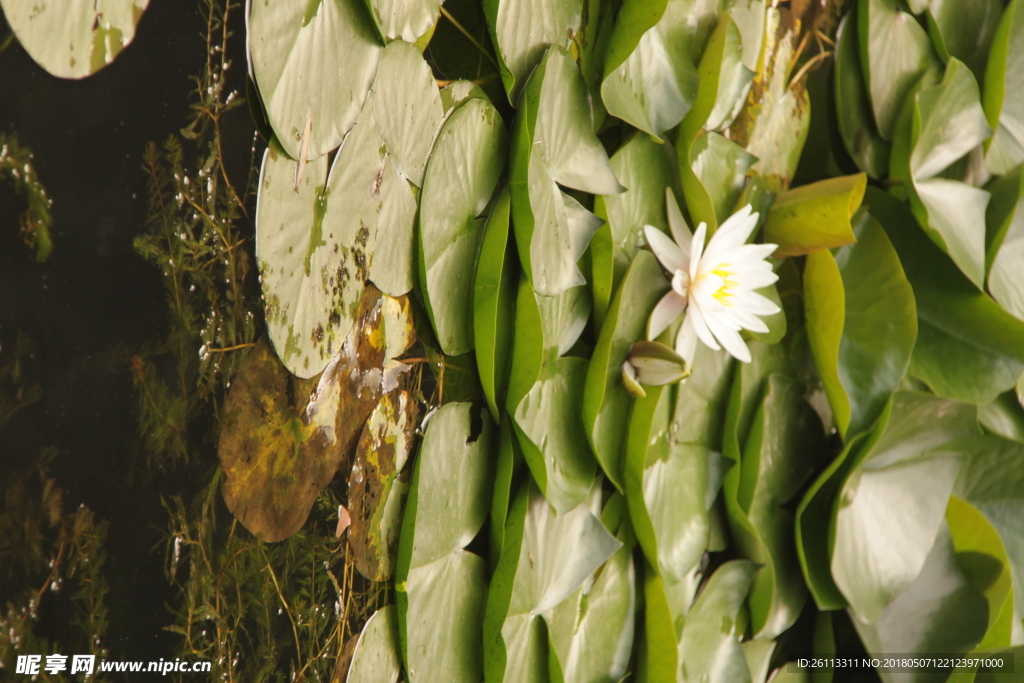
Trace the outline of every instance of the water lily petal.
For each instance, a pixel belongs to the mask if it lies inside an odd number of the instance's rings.
[[[688,308],[687,315],[687,320],[692,319],[692,325],[699,339],[706,345],[715,350],[719,350],[720,346],[711,332],[699,306],[695,304],[696,300],[692,299],[691,304]]]
[[[676,352],[683,357],[687,364],[687,368],[691,367],[696,351],[696,346],[698,339],[694,324],[694,315],[689,314],[685,317],[677,335],[675,345]]]
[[[742,298],[742,300],[737,303],[737,307],[750,313],[761,316],[773,315],[781,310],[775,303],[763,296],[755,292],[748,292]]]
[[[673,191],[668,187],[665,188],[668,222],[673,238],[689,260],[692,238],[692,234],[682,214]]]
[[[691,282],[696,281],[698,274],[698,268],[701,261],[705,242],[707,227],[706,223],[701,222],[698,226],[694,234],[691,244],[689,271]]]
[[[726,320],[724,316],[706,316],[704,320],[717,340],[731,355],[743,362],[751,362],[751,356],[749,350],[743,341],[738,331],[725,324]]]
[[[644,231],[647,241],[655,255],[664,268],[670,272],[680,270],[687,271],[689,267],[689,259],[675,242],[668,235],[652,226],[646,225]]]
[[[653,340],[660,336],[669,325],[681,315],[687,305],[687,298],[672,290],[667,293],[656,305],[648,320],[647,339]]]

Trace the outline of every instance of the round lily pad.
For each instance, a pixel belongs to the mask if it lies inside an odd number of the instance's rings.
[[[306,157],[314,159],[337,147],[356,120],[376,74],[382,48],[361,0],[314,0],[295,2],[257,0],[250,3],[247,33],[252,72],[265,104],[269,121],[284,151],[294,159],[299,159],[307,127]]]
[[[137,24],[150,0],[71,0],[44,2],[37,0],[0,0],[0,6],[14,34],[33,60],[54,76],[77,79],[91,75],[113,61],[124,47],[132,42]]]

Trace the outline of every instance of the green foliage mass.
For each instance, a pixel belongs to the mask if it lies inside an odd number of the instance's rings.
[[[192,505],[168,499],[167,578],[180,589],[171,627],[185,655],[209,659],[223,680],[737,682],[844,680],[841,668],[802,670],[796,657],[895,653],[1012,655],[1024,646],[1024,177],[1024,11],[1019,0],[858,0],[814,3],[755,0],[451,0],[447,3],[336,0],[254,3],[248,20],[248,103],[266,148],[262,164],[236,191],[221,152],[221,116],[242,101],[223,89],[228,15],[240,7],[207,0],[209,53],[188,129],[146,155],[152,210],[136,250],[163,272],[171,318],[169,339],[134,358],[141,434],[154,468],[195,461],[217,435],[221,464]],[[753,244],[767,243],[777,281],[757,291],[780,311],[742,327],[748,358],[698,341],[695,351],[668,347],[695,310],[655,326],[665,296],[688,286],[664,251],[727,235],[749,204]],[[859,670],[857,680],[988,681],[1000,674],[976,667]],[[103,630],[96,596],[86,598],[89,628]],[[38,562],[35,532],[20,556]],[[247,273],[258,269],[262,305]]]

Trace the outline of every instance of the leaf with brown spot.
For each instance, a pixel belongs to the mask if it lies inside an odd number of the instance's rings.
[[[352,520],[349,535],[349,545],[353,552],[356,568],[366,577],[374,581],[386,581],[393,575],[395,551],[401,524],[401,513],[409,486],[408,476],[402,474],[413,445],[418,413],[417,403],[407,391],[397,390],[382,397],[363,428],[358,444],[348,486],[348,498]]]
[[[227,476],[223,494],[227,506],[241,523],[259,539],[270,542],[286,539],[303,525],[318,493],[328,485],[340,467],[346,468],[362,427],[382,395],[396,388],[409,367],[393,359],[406,351],[414,340],[411,311],[407,298],[392,299],[367,286],[355,322],[344,343],[316,384],[291,377],[265,340],[261,341],[235,380],[227,399],[220,429],[219,456]]]

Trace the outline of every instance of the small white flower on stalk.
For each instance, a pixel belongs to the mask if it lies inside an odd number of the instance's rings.
[[[694,357],[698,339],[713,350],[723,348],[742,362],[751,362],[750,352],[740,335],[741,328],[762,334],[769,330],[761,318],[779,312],[779,306],[755,291],[779,280],[766,258],[778,248],[773,244],[745,244],[757,225],[758,216],[749,204],[723,222],[705,247],[706,223],[700,223],[692,237],[673,198],[669,194],[669,220],[673,238],[652,226],[645,226],[645,235],[655,255],[670,275],[672,288],[657,304],[648,321],[647,338],[652,341],[685,311],[686,315],[675,341],[676,350],[690,366]]]

